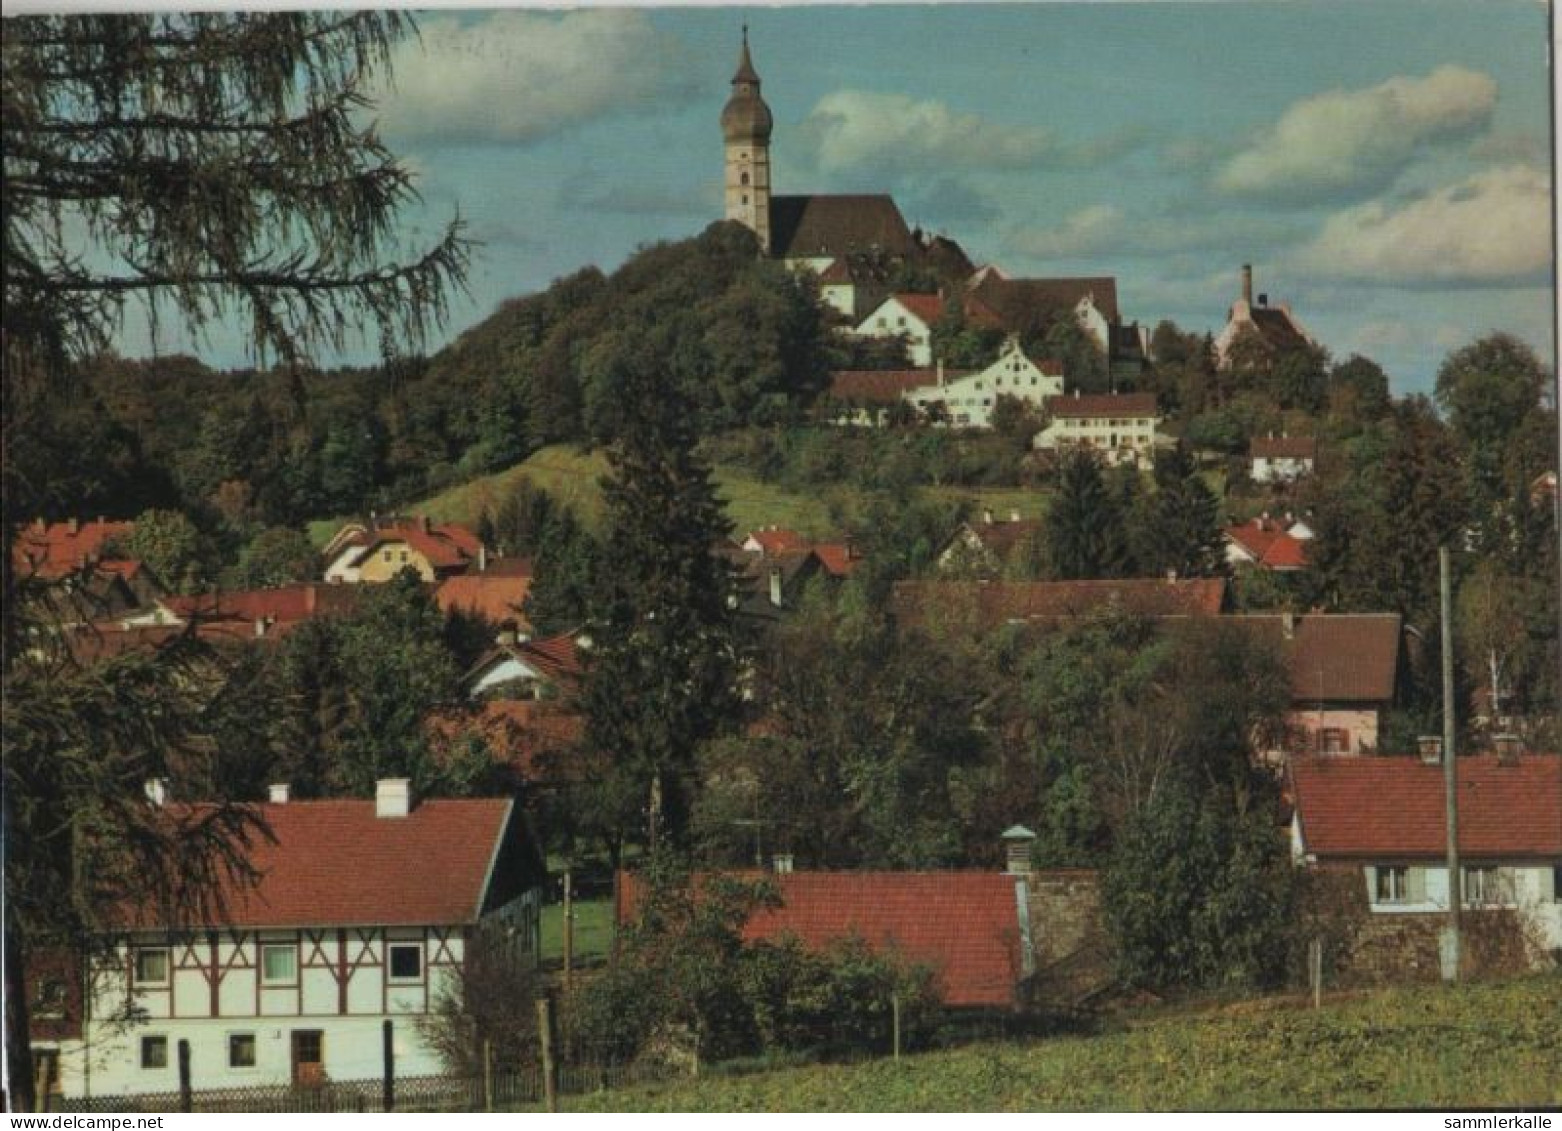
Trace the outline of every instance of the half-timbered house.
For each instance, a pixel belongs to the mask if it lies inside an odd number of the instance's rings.
[[[55,974],[79,983],[50,991],[63,1005],[47,1027],[35,1026],[35,1046],[53,1066],[54,1088],[72,1097],[161,1092],[177,1088],[179,1042],[189,1042],[192,1084],[198,1089],[374,1078],[383,1071],[383,1023],[390,1019],[397,1076],[426,1075],[443,1070],[417,1025],[459,973],[467,947],[478,930],[498,930],[521,962],[536,961],[543,877],[541,856],[519,807],[510,799],[431,800],[413,805],[406,780],[380,781],[375,800],[290,801],[285,787],[273,787],[271,802],[256,807],[270,835],[255,837],[248,858],[259,880],[229,885],[217,922],[157,924],[145,910],[128,911],[123,931],[77,974]]]

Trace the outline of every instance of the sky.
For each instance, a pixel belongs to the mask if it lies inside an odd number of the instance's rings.
[[[692,236],[721,215],[722,147],[717,118],[728,95],[744,22],[775,123],[772,157],[776,193],[890,192],[911,224],[956,238],[973,258],[1017,276],[1114,275],[1125,319],[1218,331],[1250,262],[1258,292],[1285,303],[1337,359],[1361,352],[1385,366],[1397,393],[1428,391],[1446,353],[1492,330],[1512,331],[1552,357],[1552,164],[1547,10],[1538,0],[1266,0],[1244,3],[1048,3],[446,11],[422,14],[419,40],[397,50],[393,86],[378,91],[381,135],[419,173],[423,204],[404,216],[407,245],[426,244],[458,212],[480,244],[467,297],[456,302],[446,339],[486,317],[503,299],[533,292],[589,263],[610,271],[643,244]],[[198,352],[219,366],[247,361],[238,336],[219,329]],[[150,352],[145,330],[129,325],[123,352]]]

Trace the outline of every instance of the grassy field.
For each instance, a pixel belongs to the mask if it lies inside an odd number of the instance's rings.
[[[607,900],[575,901],[573,908],[575,919],[574,944],[574,956],[577,962],[588,962],[607,957],[612,939],[612,900]],[[542,958],[544,962],[561,961],[563,954],[563,904],[546,904],[542,911],[541,932]]]
[[[1120,1031],[1099,1036],[1042,1040],[1027,1044],[985,1044],[856,1066],[815,1066],[752,1076],[720,1077],[566,1098],[569,1110],[634,1111],[881,1111],[1208,1110],[1543,1106],[1562,1104],[1562,979],[1555,975],[1451,990],[1433,987],[1381,992],[1311,1010],[1294,1001],[1249,1002],[1199,1013],[1141,1017]]]
[[[475,526],[484,509],[496,505],[525,478],[575,507],[591,523],[600,516],[601,500],[598,481],[607,471],[601,452],[586,453],[569,445],[556,445],[538,451],[522,463],[498,473],[473,480],[401,509],[436,519]],[[794,492],[731,467],[717,466],[714,476],[736,530],[741,533],[772,524],[793,529],[813,538],[837,533],[831,518],[832,504],[849,509],[859,501],[858,493],[848,486],[832,486],[818,491]],[[1030,519],[1042,515],[1046,494],[1034,489],[948,487],[927,489],[932,498],[971,500],[977,508],[986,507],[1005,517],[1014,509]],[[321,546],[340,524],[331,520],[311,524],[310,537]]]

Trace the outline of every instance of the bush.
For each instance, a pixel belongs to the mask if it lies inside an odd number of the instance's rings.
[[[774,884],[712,877],[696,883],[676,866],[659,860],[648,870],[639,921],[624,934],[617,966],[578,997],[570,1027],[578,1054],[602,1062],[691,1056],[699,1062],[797,1054],[835,1056],[867,1049],[887,1051],[892,1043],[893,999],[900,999],[903,1044],[922,1042],[932,1031],[940,999],[932,971],[889,953],[877,953],[858,937],[839,940],[822,951],[807,951],[794,937],[772,942],[743,942],[742,927],[754,910],[780,904]]]

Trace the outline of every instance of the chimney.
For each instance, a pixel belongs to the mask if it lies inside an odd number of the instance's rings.
[[[1501,733],[1493,736],[1492,742],[1497,756],[1498,766],[1513,767],[1518,765],[1522,749],[1522,743],[1519,736],[1511,733]]]
[[[1175,584],[1178,579],[1178,572],[1175,568],[1171,568],[1166,571],[1165,580],[1169,583]]]
[[[946,383],[944,358],[940,357],[937,362],[937,385],[942,388]]]
[[[791,853],[779,853],[772,856],[772,869],[776,875],[793,873],[794,857]]]
[[[480,543],[478,551],[478,570],[481,574],[486,572],[488,562],[486,545]]]
[[[769,571],[769,600],[773,606],[779,608],[783,606],[783,598],[782,575],[779,567],[772,567]]]
[[[1241,296],[1244,302],[1251,304],[1253,295],[1252,288],[1252,268],[1250,264],[1244,264],[1241,271],[1242,279],[1242,289]]]
[[[1263,308],[1268,308],[1268,297],[1267,293],[1260,293],[1258,296],[1257,303],[1258,307]]]
[[[274,804],[287,804],[290,799],[290,784],[284,783],[273,783],[268,786],[269,803]]]
[[[1006,874],[1020,876],[1028,875],[1032,872],[1031,851],[1037,835],[1022,825],[1015,825],[1003,833],[1001,838],[1005,846]]]
[[[518,624],[512,620],[506,620],[501,624],[500,629],[496,637],[496,643],[501,647],[514,647],[518,642]]]
[[[408,817],[412,805],[411,801],[410,778],[394,778],[392,779],[380,779],[376,782],[375,817],[391,819]]]
[[[1418,738],[1418,747],[1421,763],[1429,765],[1438,765],[1442,763],[1442,736],[1430,735],[1423,735]]]
[[[254,637],[258,639],[265,636],[267,628],[266,618],[262,616],[256,616],[253,623]]]
[[[73,516],[67,521],[68,532],[71,536],[75,536],[79,533],[80,527],[79,519]]]
[[[425,514],[418,515],[418,527],[425,533],[429,533],[431,528],[430,518]]]
[[[984,525],[992,526],[994,522],[994,516],[993,511],[989,508],[984,508],[982,512],[982,520]]]
[[[35,518],[33,522],[33,530],[39,533],[44,533],[47,529],[47,524],[44,518],[40,516]]]
[[[151,804],[160,808],[168,801],[168,778],[151,778],[144,783],[144,792],[146,797]]]
[[[1283,612],[1281,616],[1283,638],[1288,641],[1293,640],[1295,635],[1295,617],[1294,612],[1288,609]]]
[[[305,604],[306,612],[311,618],[316,611],[318,600],[318,595],[316,583],[308,582],[305,588]]]

